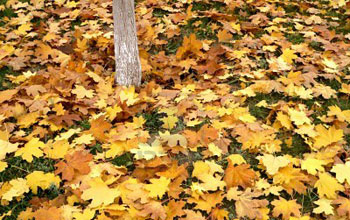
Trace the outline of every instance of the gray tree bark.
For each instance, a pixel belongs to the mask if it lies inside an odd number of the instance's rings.
[[[141,62],[140,64],[138,45],[137,35],[134,8],[134,0],[113,0],[113,9],[114,31],[114,39],[115,53],[116,67],[115,82],[120,85],[127,85],[125,86],[134,85],[139,86],[141,83],[142,72],[141,71]]]

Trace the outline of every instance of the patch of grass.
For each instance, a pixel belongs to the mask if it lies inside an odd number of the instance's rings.
[[[266,119],[270,111],[269,109],[262,107],[257,107],[256,104],[263,100],[266,100],[267,103],[274,103],[284,99],[285,97],[282,95],[278,93],[273,92],[269,94],[258,93],[255,97],[252,97],[248,98],[246,102],[248,103],[250,114],[257,118],[258,119],[262,119],[260,120]]]
[[[197,38],[200,39],[210,39],[215,40],[217,39],[216,34],[210,27],[211,23],[216,22],[209,17],[204,17],[200,18],[194,18],[189,20],[187,24],[181,27],[182,36],[187,36],[191,34],[191,33],[195,33]],[[201,21],[199,22],[201,22],[198,27],[194,25],[197,22]]]
[[[96,143],[94,146],[90,147],[90,153],[94,155],[98,154],[96,153],[101,153],[103,152],[102,145],[100,143]]]
[[[285,5],[284,8],[284,9],[287,14],[291,14],[300,13],[300,9],[298,5],[292,4],[287,4],[289,5]]]
[[[302,205],[302,209],[301,212],[304,213],[311,213],[315,205],[314,206],[314,202],[318,200],[319,198],[315,189],[307,189],[307,190],[306,194],[300,194],[296,193],[295,197],[298,203]]]
[[[211,1],[207,2],[200,1],[198,2],[193,2],[193,6],[192,11],[206,11],[212,9],[214,9],[218,11],[223,11],[223,10],[226,5],[223,3],[215,1]]]
[[[310,150],[307,144],[305,143],[303,138],[298,134],[294,134],[292,137],[292,145],[293,146],[289,147],[284,143],[282,145],[282,150],[283,154],[288,154],[294,157],[298,157],[301,158],[304,153],[306,153],[310,152]]]
[[[82,128],[84,130],[89,130],[91,126],[90,122],[87,120],[83,120],[78,122],[77,121],[78,126]]]
[[[174,38],[170,39],[168,39],[168,43],[166,45],[165,50],[167,53],[168,54],[174,54],[176,53],[178,48],[182,45],[182,39]]]
[[[163,122],[159,120],[163,117],[167,115],[164,113],[159,113],[156,111],[154,111],[150,113],[145,113],[141,114],[146,121],[145,124],[145,129],[149,131],[152,134],[156,134],[161,130]]]
[[[18,217],[19,213],[25,210],[26,208],[31,206],[30,201],[32,199],[37,196],[37,197],[42,198],[47,198],[51,200],[64,193],[64,189],[62,188],[58,188],[54,185],[51,185],[48,189],[44,190],[40,188],[38,188],[38,192],[35,196],[32,192],[26,193],[25,193],[23,198],[19,201],[13,200],[7,205],[0,205],[0,215],[2,215],[11,211],[10,215],[3,218],[5,220],[14,220],[18,219]]]
[[[79,26],[78,27],[81,25],[82,21],[78,16],[76,19],[71,22],[71,30],[74,31],[75,30],[75,26]]]
[[[295,33],[293,34],[285,34],[285,36],[287,39],[289,41],[294,44],[300,44],[304,42],[305,41],[304,36],[300,33]]]
[[[323,44],[320,42],[315,41],[311,41],[309,44],[310,47],[317,51],[324,51]]]
[[[13,200],[7,205],[0,205],[0,215],[2,215],[11,211],[11,215],[7,216],[6,216],[2,219],[7,220],[16,220],[20,212],[24,211],[26,208],[30,206],[30,205],[29,201],[33,198],[33,194],[32,193],[29,193],[25,194],[24,198],[18,201],[14,200]]]
[[[167,11],[160,8],[156,8],[154,9],[153,10],[152,14],[154,17],[158,17],[161,18],[165,16],[165,15],[169,13]]]
[[[0,173],[0,182],[4,182],[9,181],[16,178],[23,178],[34,171],[52,172],[54,171],[54,167],[55,161],[48,158],[34,158],[34,160],[30,163],[24,160],[20,157],[11,157],[5,160],[8,164],[8,166],[4,171]]]
[[[127,152],[120,156],[116,157],[112,160],[111,159],[111,163],[117,166],[125,166],[130,171],[134,170],[133,155],[129,152]]]
[[[0,68],[0,91],[12,88],[14,85],[7,79],[6,75],[14,75],[14,76],[18,75],[17,73],[13,71],[10,67],[5,66],[5,67]]]

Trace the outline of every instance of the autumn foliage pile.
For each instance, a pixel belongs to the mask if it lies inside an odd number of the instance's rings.
[[[112,0],[0,0],[0,219],[71,220],[148,219],[171,220],[278,219],[289,220],[334,219],[350,219],[350,100],[350,2],[346,0],[317,1],[251,0],[163,0],[141,0],[136,2],[136,13],[140,52],[144,82],[140,88],[116,86],[113,81],[114,70]]]

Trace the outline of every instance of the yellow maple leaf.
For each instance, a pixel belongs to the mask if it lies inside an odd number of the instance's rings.
[[[329,174],[324,172],[319,174],[319,180],[315,183],[315,187],[316,187],[320,198],[324,198],[325,197],[329,199],[335,199],[337,196],[337,191],[342,191],[345,189],[344,188],[340,183],[339,185],[338,181]]]
[[[85,89],[85,87],[84,86],[76,85],[75,84],[75,88],[71,91],[73,92],[71,93],[76,95],[78,99],[83,99],[84,97],[89,98],[94,98],[92,97],[96,94],[94,94],[94,90],[89,90]]]
[[[290,160],[284,156],[278,156],[276,157],[270,154],[266,154],[263,156],[258,156],[257,158],[262,161],[263,164],[266,168],[266,172],[271,175],[275,175],[281,167],[283,167],[287,166],[290,162]]]
[[[74,212],[72,215],[72,217],[76,220],[90,220],[94,218],[96,210],[92,210],[92,209],[87,208],[82,211],[84,212]]]
[[[340,183],[344,183],[346,180],[349,185],[350,183],[350,161],[348,161],[344,164],[338,164],[334,165],[332,169],[331,168],[331,172],[336,173],[336,178]]]
[[[162,176],[158,179],[150,179],[151,184],[147,184],[144,188],[148,191],[149,191],[149,196],[153,198],[158,198],[156,197],[162,198],[162,197],[169,189],[168,187],[171,181],[170,179]]]
[[[295,201],[297,200],[285,200],[284,198],[280,197],[279,200],[275,200],[270,203],[274,206],[273,212],[273,216],[276,217],[282,215],[282,219],[286,220],[290,220],[289,219],[292,215],[296,217],[300,217],[301,213],[300,214],[301,205],[300,205]]]
[[[202,182],[195,185],[191,187],[196,187],[198,191],[196,192],[200,194],[201,191],[205,191],[210,190],[214,191],[218,189],[222,189],[227,185],[220,179],[222,179],[220,175],[215,175],[215,173],[223,173],[224,171],[221,166],[220,166],[214,162],[208,161],[198,161],[194,163],[194,168],[192,174],[192,176],[197,178]]]
[[[336,116],[338,120],[342,122],[347,121],[349,124],[350,122],[350,110],[346,110],[342,111],[338,106],[331,106],[330,105],[329,110],[327,113],[328,116]]]
[[[89,206],[93,208],[95,208],[103,205],[105,206],[110,204],[114,202],[115,198],[119,197],[120,193],[119,189],[115,188],[109,188],[107,184],[99,177],[93,179],[89,182],[90,188],[84,190],[81,196],[82,200],[92,200]]]
[[[19,143],[18,145],[18,143],[14,144],[10,143],[11,142],[5,141],[0,139],[0,160],[1,160],[5,159],[7,153],[11,153],[16,151],[18,148]]]
[[[309,174],[314,175],[316,175],[317,171],[323,172],[324,171],[324,167],[322,166],[326,165],[326,163],[325,161],[309,157],[301,162],[301,168],[302,170],[306,170]]]
[[[179,120],[178,117],[170,115],[170,116],[160,119],[163,123],[162,127],[166,129],[173,129],[176,125],[176,124],[178,121]]]
[[[222,150],[217,146],[213,143],[209,143],[208,146],[208,150],[214,155],[212,156],[216,156],[220,157],[222,154]]]
[[[233,165],[239,165],[247,162],[246,161],[240,154],[233,154],[227,157],[230,161],[231,161]]]
[[[79,144],[83,144],[87,145],[91,144],[94,139],[95,139],[92,134],[83,134],[83,135],[79,137],[74,139],[73,143],[76,144],[81,145]]]
[[[281,56],[283,60],[289,64],[292,64],[294,59],[298,58],[298,57],[295,53],[295,51],[289,48],[285,49],[281,52],[283,52]]]
[[[117,114],[123,111],[121,107],[117,105],[112,106],[114,107],[107,107],[106,109],[107,117],[112,121],[116,118]]]
[[[138,160],[143,159],[150,160],[156,157],[156,156],[159,157],[164,156],[166,155],[162,146],[159,140],[155,140],[152,144],[153,145],[150,145],[146,143],[139,143],[138,148],[129,150],[131,153],[135,154],[135,159]]]
[[[167,142],[170,147],[173,147],[179,145],[185,147],[187,146],[187,140],[183,135],[177,134],[170,134],[170,132],[168,131],[163,132],[165,133],[159,132],[159,135],[161,139],[163,142]]]
[[[0,172],[4,171],[8,166],[7,162],[1,161],[0,162]]]
[[[326,215],[332,215],[334,214],[332,204],[332,200],[324,199],[326,198],[322,198],[314,202],[315,204],[319,206],[319,207],[313,209],[313,213],[319,214],[324,213]]]
[[[39,157],[43,156],[43,152],[42,149],[45,148],[45,144],[42,142],[41,142],[39,138],[32,138],[31,140],[24,145],[25,146],[21,148],[16,151],[15,156],[20,156],[29,163],[33,161],[33,156],[38,157]]]
[[[27,24],[23,24],[19,26],[17,30],[14,31],[15,34],[22,36],[22,35],[26,35],[28,31],[29,32],[32,28],[32,24],[30,23],[25,23]]]
[[[120,99],[121,103],[122,102],[126,101],[127,106],[130,106],[134,104],[139,101],[138,95],[139,94],[135,93],[135,87],[133,86],[129,86],[131,87],[124,87],[122,91],[121,91],[119,95]]]
[[[343,140],[343,130],[341,129],[336,129],[335,126],[333,126],[328,129],[323,126],[324,125],[319,124],[315,128],[318,134],[314,139],[315,139],[314,145],[313,146],[318,149],[325,147],[333,143]]]
[[[292,127],[292,123],[288,115],[287,115],[282,112],[278,112],[277,115],[276,119],[281,123],[281,125],[287,129],[291,129]]]
[[[39,187],[45,190],[46,189],[53,185],[57,187],[59,187],[60,181],[61,181],[60,178],[52,173],[45,173],[42,171],[34,171],[26,176],[27,184],[33,192],[35,194],[37,194],[38,187]]]
[[[342,88],[338,91],[346,94],[350,94],[350,84],[346,84],[342,83]]]
[[[9,183],[11,186],[11,188],[3,194],[2,193],[2,198],[3,200],[12,201],[13,198],[16,197],[22,196],[25,193],[29,192],[29,188],[26,180],[22,178],[17,178],[19,179],[14,179],[9,182]]]
[[[306,112],[296,110],[289,107],[288,112],[290,116],[290,118],[294,123],[295,125],[299,126],[305,124],[311,124],[311,120],[309,119],[305,113]]]
[[[64,157],[68,151],[68,150],[70,147],[70,146],[67,140],[60,140],[53,142],[51,140],[47,142],[47,147],[44,148],[44,152],[47,156],[48,157],[54,159],[59,159],[64,158]]]

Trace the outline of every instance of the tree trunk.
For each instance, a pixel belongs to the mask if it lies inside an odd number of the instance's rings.
[[[142,72],[141,71],[141,66],[139,57],[138,42],[137,37],[135,17],[134,8],[134,0],[113,0],[113,8],[114,30],[114,39],[115,53],[116,67],[115,82],[120,85],[127,85],[125,86],[134,85],[139,86],[141,83]]]

